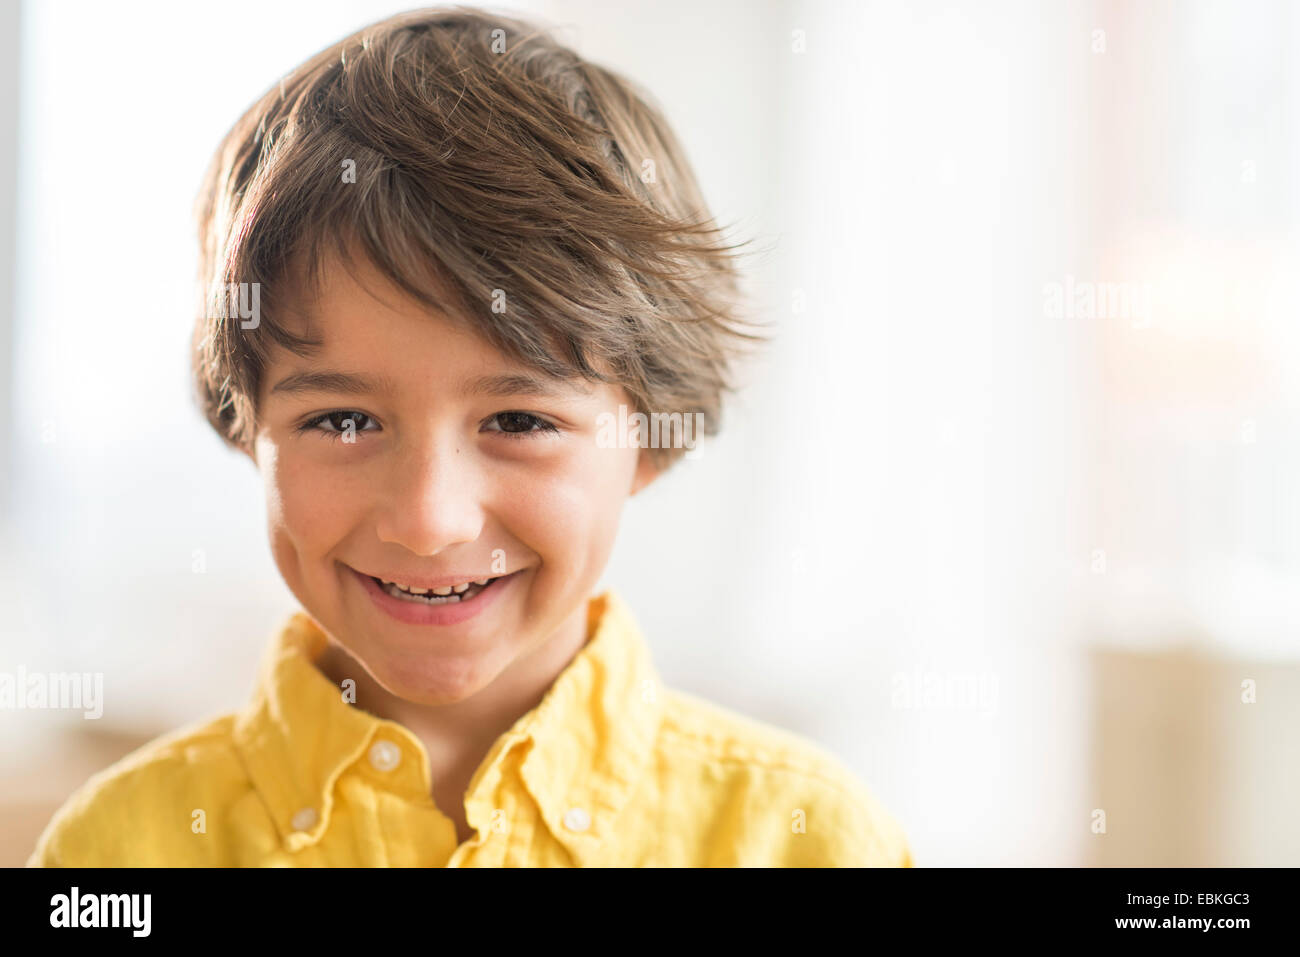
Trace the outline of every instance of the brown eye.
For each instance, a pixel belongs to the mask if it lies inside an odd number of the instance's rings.
[[[356,431],[361,431],[370,420],[365,414],[351,411],[341,411],[327,414],[324,418],[336,431],[345,431],[350,428]]]
[[[366,431],[373,431],[377,426],[374,419],[366,414],[353,410],[337,410],[317,416],[305,423],[299,430],[300,432],[317,431],[331,436]]]
[[[528,413],[512,411],[496,414],[490,421],[499,423],[499,428],[487,430],[500,432],[511,437],[523,437],[548,432],[557,432],[558,430],[554,425],[538,417]]]

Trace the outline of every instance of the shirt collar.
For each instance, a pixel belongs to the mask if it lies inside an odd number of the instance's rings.
[[[496,741],[470,783],[466,804],[467,822],[487,836],[494,792],[504,770],[504,756],[522,745],[525,751],[519,773],[526,788],[540,808],[548,829],[580,865],[593,862],[602,844],[611,838],[614,819],[632,792],[649,759],[659,727],[663,691],[648,648],[627,606],[612,589],[588,600],[588,640],[548,690],[542,701]],[[267,647],[251,703],[235,717],[234,740],[252,781],[269,810],[285,849],[292,851],[317,842],[329,824],[335,783],[344,770],[363,757],[380,729],[415,757],[399,779],[384,778],[385,784],[408,788],[415,799],[430,801],[428,756],[421,742],[403,726],[348,705],[340,688],[313,665],[330,640],[305,612],[292,615]]]

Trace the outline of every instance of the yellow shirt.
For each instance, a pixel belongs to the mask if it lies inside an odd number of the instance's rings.
[[[345,703],[342,691],[312,664],[329,640],[306,613],[295,613],[271,643],[252,699],[246,709],[164,735],[91,778],[57,812],[41,836],[27,866],[451,866],[912,866],[909,848],[898,825],[857,778],[833,756],[804,739],[661,686],[639,628],[618,594],[608,591],[590,599],[588,640],[537,705],[496,741],[471,780],[465,798],[466,819],[474,834],[458,846],[454,824],[433,803],[427,752],[411,731]]]

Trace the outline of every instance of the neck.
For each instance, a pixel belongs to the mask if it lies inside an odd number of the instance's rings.
[[[343,675],[356,678],[356,706],[378,717],[403,725],[423,743],[429,758],[433,783],[462,779],[465,784],[496,741],[522,716],[538,706],[551,686],[585,644],[588,630],[587,602],[582,602],[550,637],[511,664],[486,687],[462,701],[444,705],[425,705],[401,699],[384,689],[355,658],[333,641],[316,661],[316,667],[337,684]]]

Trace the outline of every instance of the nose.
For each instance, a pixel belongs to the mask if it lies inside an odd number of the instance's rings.
[[[433,556],[455,545],[475,541],[483,529],[482,484],[472,465],[472,456],[461,451],[453,440],[440,444],[433,438],[425,442],[396,450],[383,481],[377,525],[377,536],[386,543],[397,544],[420,556]]]

